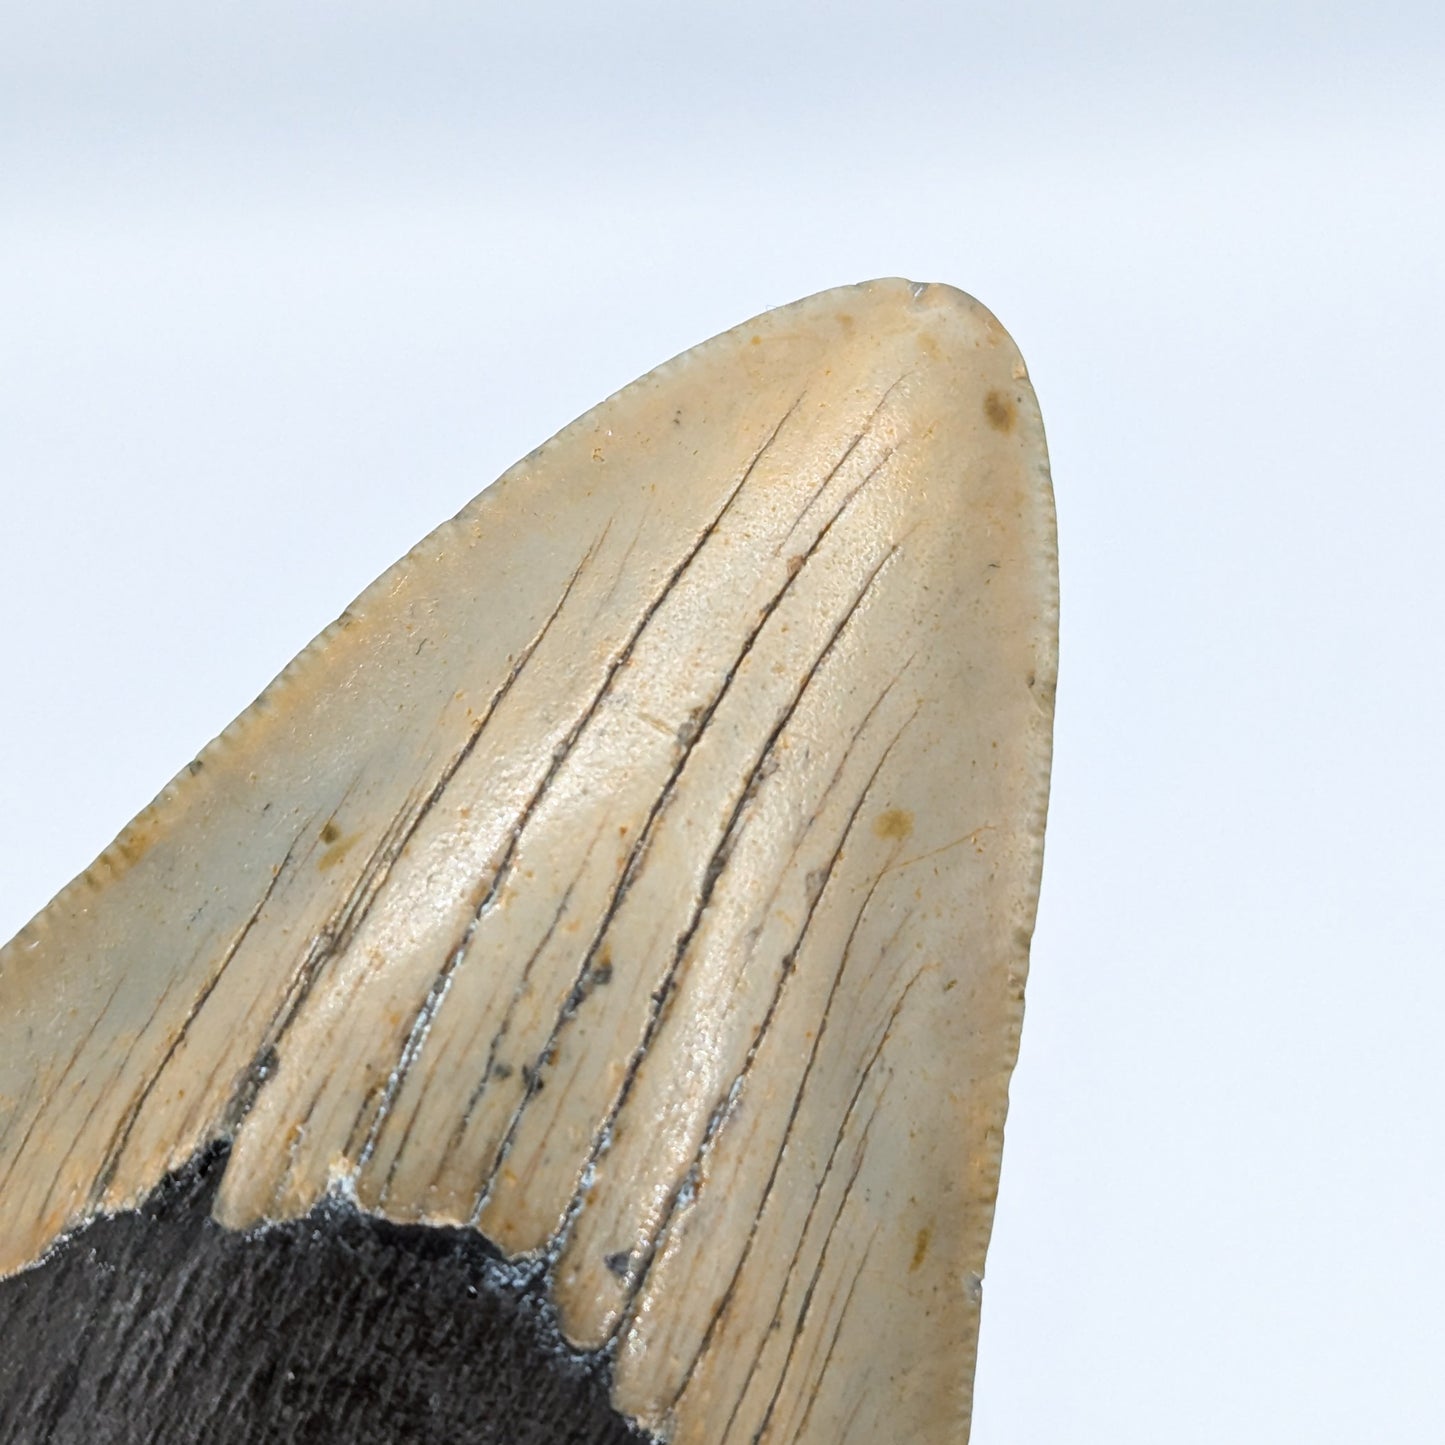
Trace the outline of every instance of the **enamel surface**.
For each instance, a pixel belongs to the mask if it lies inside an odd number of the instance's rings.
[[[301,1214],[330,1189],[397,1220],[471,1222],[510,1254],[546,1253],[564,1329],[577,1345],[614,1348],[616,1405],[677,1442],[965,1440],[980,1293],[1040,870],[1055,669],[1056,596],[1052,507],[1039,411],[1013,343],[982,306],[948,288],[886,281],[826,293],[766,314],[671,361],[581,418],[517,466],[376,583],[0,955],[0,1273],[23,1267],[85,1218],[131,1204],[211,1138],[235,1139],[216,1212],[231,1227]]]

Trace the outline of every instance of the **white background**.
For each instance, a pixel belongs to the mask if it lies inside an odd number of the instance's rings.
[[[994,309],[1025,351],[1049,428],[1060,520],[1064,608],[1054,797],[1042,905],[985,1302],[974,1439],[980,1445],[1074,1442],[1439,1442],[1445,1435],[1442,849],[1442,535],[1445,531],[1445,20],[1438,4],[765,4],[159,3],[17,4],[0,21],[0,931],[15,930],[369,580],[500,471],[582,410],[668,356],[773,304],[880,273],[958,284]]]

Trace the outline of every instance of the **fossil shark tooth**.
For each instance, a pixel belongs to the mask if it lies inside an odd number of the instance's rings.
[[[1054,519],[1041,420],[1019,353],[990,313],[956,290],[890,280],[831,291],[765,314],[666,363],[567,427],[384,574],[0,954],[0,1274],[24,1270],[88,1220],[133,1207],[207,1145],[230,1141],[213,1214],[232,1231],[300,1217],[330,1197],[399,1223],[466,1228],[542,1272],[568,1342],[608,1356],[616,1409],[676,1442],[961,1441],[967,1434],[980,1294],[1042,857],[1056,654]]]

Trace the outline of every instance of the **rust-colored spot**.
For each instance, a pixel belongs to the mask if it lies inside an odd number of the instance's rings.
[[[612,955],[609,948],[605,946],[599,951],[594,967],[591,972],[592,981],[598,985],[605,985],[611,982],[613,971]]]
[[[1017,408],[1015,401],[997,390],[991,390],[986,396],[984,402],[984,411],[990,425],[1000,432],[1007,433],[1012,430],[1016,420]]]
[[[889,809],[878,815],[873,824],[873,831],[880,838],[903,840],[909,837],[913,830],[914,820],[911,812],[901,808]]]
[[[154,826],[147,821],[138,821],[120,834],[113,845],[112,854],[118,855],[121,865],[116,871],[121,872],[139,862],[150,849],[156,837]]]
[[[323,872],[328,871],[343,861],[349,851],[362,836],[360,832],[340,837],[339,830],[329,823],[322,831],[322,839],[331,843],[318,861],[318,869]],[[331,830],[329,839],[327,829]]]
[[[925,1226],[917,1232],[913,1254],[909,1268],[909,1273],[914,1273],[921,1267],[928,1252],[931,1240],[931,1226]]]
[[[761,345],[762,338],[759,334],[753,334],[750,339],[750,345]]]

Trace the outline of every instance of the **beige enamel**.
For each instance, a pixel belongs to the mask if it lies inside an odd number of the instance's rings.
[[[217,1215],[234,1228],[304,1212],[330,1189],[395,1219],[472,1222],[510,1253],[547,1252],[564,1329],[578,1345],[615,1344],[617,1405],[677,1442],[966,1440],[980,1293],[1041,863],[1056,653],[1053,515],[1041,421],[1018,352],[988,311],[955,290],[891,280],[832,291],[766,314],[671,361],[563,430],[383,576],[0,955],[0,1274],[21,1268],[89,1216],[134,1202],[209,1139],[235,1137]]]

